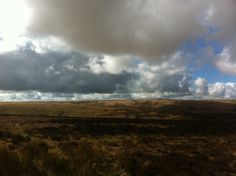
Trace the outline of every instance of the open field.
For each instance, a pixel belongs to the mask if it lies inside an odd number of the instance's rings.
[[[11,103],[0,103],[0,176],[20,175],[24,176],[39,175],[52,176],[57,175],[70,176],[77,175],[88,176],[105,175],[114,176],[118,175],[127,176],[147,176],[158,175],[190,176],[236,176],[236,101],[232,100],[218,101],[191,101],[169,100],[110,100],[112,101],[58,102],[33,102]]]

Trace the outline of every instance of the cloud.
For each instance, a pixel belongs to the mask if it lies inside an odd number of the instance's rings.
[[[133,98],[133,96],[128,94],[121,94],[117,93],[107,94],[91,93],[91,94],[71,93],[60,93],[50,92],[30,91],[0,91],[0,97],[1,101],[5,102],[29,101],[76,101],[91,100],[95,100],[102,99],[100,100],[109,99],[114,99],[129,98]],[[135,94],[134,97],[135,99]]]
[[[32,11],[32,19],[26,36],[20,38],[19,42],[10,47],[6,45],[5,39],[0,40],[0,45],[7,47],[0,49],[0,90],[4,90],[3,94],[8,96],[8,90],[12,90],[16,99],[26,99],[31,96],[35,99],[46,99],[54,96],[58,99],[64,98],[69,100],[86,97],[91,98],[102,97],[106,98],[123,97],[210,97],[214,98],[218,97],[227,98],[235,97],[235,83],[215,83],[209,84],[205,78],[191,79],[191,72],[206,64],[214,64],[223,74],[236,75],[236,39],[235,35],[236,21],[236,0],[207,0],[203,1],[189,0],[66,0],[26,0]]]
[[[207,79],[201,78],[200,77],[198,78],[194,81],[195,90],[195,94],[198,95],[202,96],[207,95],[208,95],[208,84],[206,80]]]
[[[218,0],[195,1],[195,0],[142,0],[85,0],[70,0],[66,1],[60,0],[36,0],[32,1],[28,0],[27,1],[33,12],[32,23],[29,28],[30,35],[39,37],[46,36],[55,36],[65,41],[72,47],[89,52],[99,53],[103,53],[111,55],[132,55],[153,60],[162,60],[175,52],[185,41],[193,39],[202,35],[208,30],[207,25],[214,22],[215,25],[221,25],[214,21],[215,14],[221,13],[218,9],[221,4]]]
[[[46,36],[55,36],[65,41],[72,47],[89,52],[109,54],[110,55],[133,55],[151,60],[164,60],[179,49],[184,42],[204,36],[211,29],[219,29],[211,35],[207,37],[210,40],[217,40],[221,42],[225,45],[231,45],[231,41],[235,41],[236,13],[236,0],[230,0],[225,1],[219,0],[207,0],[203,1],[187,0],[121,0],[117,1],[113,0],[70,0],[66,1],[60,0],[26,0],[31,8],[33,13],[31,24],[28,30],[31,35],[39,37]]]
[[[16,51],[0,54],[0,90],[14,90],[18,91],[33,90],[37,90],[45,92],[69,92],[92,93],[112,93],[118,91],[123,91],[128,81],[133,78],[132,73],[123,72],[119,74],[114,74],[107,72],[96,74],[89,67],[89,56],[76,52],[60,52],[50,51],[43,53],[37,53],[31,43],[25,46]]]
[[[225,97],[226,87],[227,86],[223,83],[218,83],[220,82],[213,84],[209,85],[209,95],[210,95],[214,97]]]
[[[185,65],[183,57],[185,57],[180,53],[176,53],[173,55],[167,60],[161,64],[155,65],[151,65],[146,62],[145,63],[141,63],[136,66],[135,70],[139,76],[139,79],[137,79],[132,82],[132,86],[131,86],[134,92],[158,93],[178,93],[180,94],[185,93],[189,93],[189,89],[191,80],[191,77],[186,68]]]
[[[191,77],[185,67],[183,54],[179,52],[172,55],[169,59],[158,65],[150,64],[144,60],[128,56],[119,56],[119,57],[107,55],[88,55],[73,51],[69,51],[46,50],[43,52],[36,52],[39,50],[31,43],[27,43],[15,51],[0,54],[0,90],[10,91],[25,91],[48,92],[68,93],[87,94],[94,94],[98,93],[103,94],[123,95],[129,97],[130,94],[143,96],[148,94],[152,94],[158,96],[184,94],[188,94],[190,85]]]
[[[225,48],[224,49],[218,56],[216,61],[215,62],[216,67],[221,71],[224,73],[231,75],[236,75],[236,52],[233,52],[234,49],[236,49],[236,48]]]
[[[128,56],[92,55],[82,54],[76,51],[67,50],[62,51],[46,49],[42,51],[37,49],[32,43],[28,43],[14,51],[0,54],[0,97],[2,101],[15,100],[35,100],[33,101],[41,100],[45,101],[50,100],[62,100],[105,99],[128,98],[184,98],[188,99],[203,98],[236,98],[236,83],[215,83],[209,84],[205,78],[199,78],[193,80],[186,64],[186,55],[182,52],[177,52],[161,63],[157,64],[152,64],[139,58]]]
[[[231,99],[236,98],[236,83],[230,82],[225,83],[219,82],[209,84],[206,79],[198,77],[194,82],[193,96],[194,94],[195,96],[191,98],[193,99],[198,97],[203,98],[208,98],[212,99],[219,98],[227,98]]]
[[[209,95],[210,95],[214,97],[221,98],[236,98],[236,83],[221,83],[217,82],[219,83],[210,84],[209,87]]]
[[[220,31],[214,35],[216,36],[215,37],[227,45],[230,42],[234,40],[235,42],[235,36],[236,18],[235,19],[236,13],[236,1],[234,0],[220,1],[222,0],[213,0],[211,5],[214,10],[214,12],[211,19],[211,25],[216,27],[220,29]]]
[[[129,66],[130,68],[132,61],[132,57],[128,56],[117,56],[103,55],[99,57],[97,56],[91,56],[88,65],[89,67],[93,72],[98,74],[107,72],[113,74],[118,74],[125,70],[123,69],[128,69]]]

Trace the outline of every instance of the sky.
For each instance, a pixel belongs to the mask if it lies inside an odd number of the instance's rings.
[[[201,1],[189,0],[68,0],[0,0],[0,101],[48,101],[112,99],[154,98],[189,99],[236,99],[236,0],[207,0]]]

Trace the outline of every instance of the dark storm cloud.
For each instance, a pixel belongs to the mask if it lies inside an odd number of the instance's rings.
[[[25,47],[24,47],[17,51],[12,52],[3,54],[0,55],[0,90],[38,90],[48,92],[52,91],[55,92],[69,92],[92,93],[112,93],[116,91],[122,91],[129,80],[132,79],[133,75],[129,73],[125,72],[118,74],[114,74],[106,73],[96,74],[91,71],[87,65],[89,61],[89,56],[84,55],[77,52],[69,52],[65,53],[61,52],[49,52],[42,54],[37,53],[32,49],[33,45],[29,44]]]
[[[186,71],[182,64],[178,64],[182,56],[177,54],[160,65],[150,65],[146,62],[142,60],[137,61],[133,58],[126,58],[97,55],[93,56],[83,54],[73,51],[62,52],[49,50],[42,53],[36,52],[33,44],[29,43],[17,50],[17,51],[0,54],[0,90],[28,91],[35,90],[43,92],[79,93],[83,94],[96,93],[115,93],[128,95],[131,93],[157,93],[160,95],[167,92],[174,93],[189,93],[190,79],[187,75]],[[128,65],[125,63],[134,63]]]

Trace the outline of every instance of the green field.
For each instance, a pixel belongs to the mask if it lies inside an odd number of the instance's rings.
[[[32,176],[36,175],[55,176],[59,175],[66,176],[94,176],[98,175],[119,176],[150,176],[155,175],[166,176],[232,176],[236,175],[236,101],[231,100],[219,101],[191,101],[169,100],[113,100],[107,101],[63,102],[32,102],[10,103],[0,103],[0,176]]]

